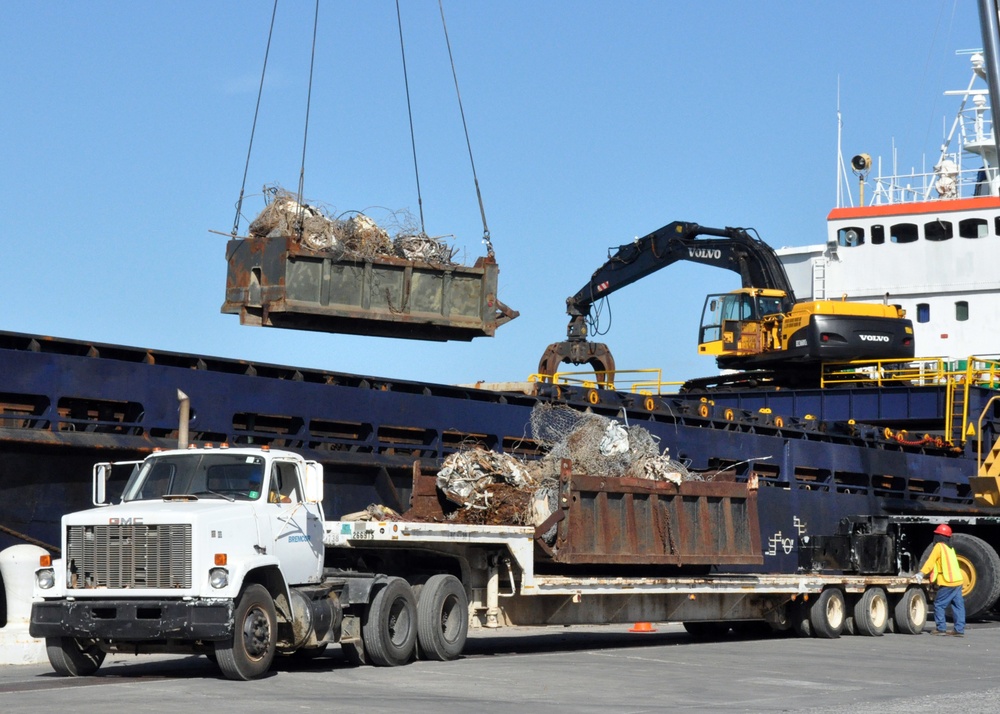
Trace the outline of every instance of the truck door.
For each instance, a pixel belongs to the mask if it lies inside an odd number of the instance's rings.
[[[323,526],[317,505],[308,503],[304,500],[303,477],[296,462],[292,461],[275,460],[272,465],[266,508],[271,528],[273,542],[269,550],[281,560],[281,567],[288,584],[298,584],[319,581],[322,572]]]

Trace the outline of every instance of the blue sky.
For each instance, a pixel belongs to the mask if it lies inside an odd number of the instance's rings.
[[[234,219],[272,7],[270,0],[179,2],[4,3],[0,8],[0,61],[4,102],[0,115],[0,169],[6,186],[2,197],[3,330],[388,377],[446,383],[521,380],[534,371],[544,347],[565,337],[565,298],[578,290],[614,247],[675,220],[753,227],[774,247],[821,242],[836,193],[836,115],[839,80],[845,153],[889,157],[894,142],[904,167],[931,160],[956,106],[941,94],[968,83],[968,59],[955,51],[982,46],[975,0],[948,2],[567,2],[446,0],[444,4],[479,180],[500,268],[500,298],[522,314],[490,338],[470,342],[428,343],[247,327],[220,311],[226,278],[225,237]],[[394,3],[321,1],[304,195],[339,211],[381,206],[418,212]],[[435,0],[402,0],[402,10],[426,227],[431,235],[451,234],[468,264],[482,253],[482,227]],[[663,367],[665,379],[714,373],[714,363],[696,355],[697,327],[705,294],[739,288],[738,275],[681,262],[612,296],[609,343],[620,368]],[[262,206],[263,184],[298,185],[314,3],[280,2],[243,209],[251,219]]]

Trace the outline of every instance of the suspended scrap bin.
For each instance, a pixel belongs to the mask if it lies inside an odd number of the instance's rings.
[[[492,258],[479,258],[473,267],[451,263],[451,250],[430,237],[414,235],[399,237],[394,241],[370,219],[358,213],[349,220],[328,219],[316,208],[301,205],[281,193],[251,226],[251,237],[231,239],[227,246],[228,276],[223,313],[240,315],[241,324],[327,332],[438,341],[465,340],[494,335],[496,328],[519,315],[497,299],[498,266]],[[303,231],[288,228],[296,221],[303,223]],[[263,221],[268,211],[281,216]]]

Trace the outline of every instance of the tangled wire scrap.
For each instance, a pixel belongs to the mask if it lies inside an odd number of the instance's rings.
[[[466,523],[522,525],[540,525],[555,511],[561,459],[572,459],[575,473],[616,477],[630,477],[678,483],[701,478],[659,450],[656,438],[640,426],[623,427],[619,422],[594,414],[582,413],[561,405],[537,404],[531,414],[532,437],[547,452],[541,459],[525,463],[509,455],[478,449],[456,452],[447,458],[437,476],[437,485],[447,498],[462,507],[451,517]],[[547,536],[554,535],[554,528]]]
[[[355,211],[345,218],[330,216],[323,208],[298,202],[295,195],[278,187],[267,187],[264,195],[271,197],[265,207],[250,225],[249,233],[254,238],[295,236],[307,249],[332,254],[337,258],[372,259],[381,256],[390,256],[441,264],[453,264],[454,249],[438,238],[431,238],[417,229],[411,216],[405,210],[391,216],[397,226],[396,236],[391,239],[388,232],[367,215]]]

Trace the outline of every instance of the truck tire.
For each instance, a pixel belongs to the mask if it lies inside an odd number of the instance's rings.
[[[417,628],[419,645],[422,656],[428,659],[441,661],[454,660],[460,656],[466,643],[469,623],[469,605],[464,586],[454,575],[438,574],[430,577],[421,587],[417,603]]]
[[[828,587],[820,593],[809,609],[809,621],[812,632],[815,637],[832,639],[837,638],[842,634],[845,625],[846,613],[846,606],[843,592],[835,587]]]
[[[390,577],[372,599],[362,620],[362,637],[365,655],[370,663],[377,666],[399,666],[407,663],[413,656],[417,638],[417,606],[412,590],[406,581],[397,577]]]
[[[62,638],[45,638],[46,652],[50,663],[54,671],[61,676],[88,676],[96,673],[104,661],[106,654],[95,641],[68,637]]]
[[[909,587],[895,604],[894,611],[894,631],[898,633],[916,635],[922,632],[927,620],[928,608],[924,590],[918,587]]]
[[[218,665],[226,678],[233,680],[250,680],[259,678],[268,672],[275,656],[277,631],[275,607],[271,594],[261,585],[253,584],[246,587],[239,599],[234,615],[234,631],[231,639],[215,643],[215,652]]]
[[[1000,555],[986,542],[978,537],[962,533],[955,533],[951,539],[951,544],[955,549],[963,575],[963,595],[968,619],[975,619],[983,616],[993,608],[1000,596]]]
[[[853,629],[856,634],[866,636],[881,636],[885,633],[889,619],[889,608],[888,601],[885,591],[879,587],[871,587],[866,590],[854,605],[853,612]]]

